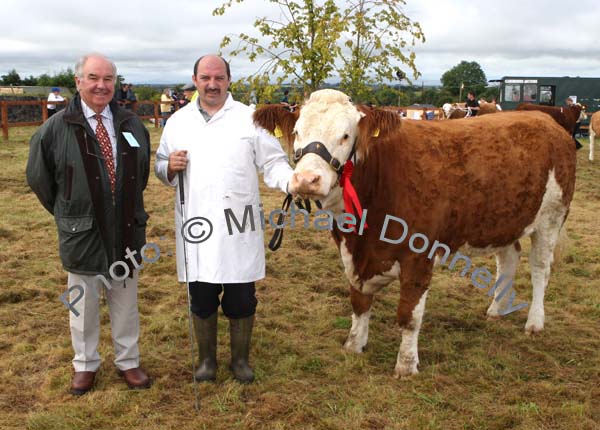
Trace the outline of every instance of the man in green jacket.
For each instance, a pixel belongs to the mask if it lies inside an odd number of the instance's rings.
[[[42,204],[54,217],[57,225],[61,262],[68,275],[68,291],[70,295],[70,325],[72,342],[75,354],[73,361],[75,371],[70,392],[80,396],[92,388],[101,361],[97,349],[100,333],[99,310],[100,289],[105,288],[109,310],[117,371],[132,389],[147,388],[152,383],[141,368],[138,348],[139,320],[137,301],[138,272],[144,255],[145,229],[148,216],[144,210],[143,197],[149,174],[150,146],[148,131],[136,115],[111,102],[117,73],[114,63],[98,53],[81,57],[75,69],[78,94],[65,109],[52,116],[31,138],[26,180]]]

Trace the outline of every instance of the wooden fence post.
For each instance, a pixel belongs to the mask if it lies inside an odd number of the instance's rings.
[[[8,110],[6,101],[1,101],[0,104],[0,113],[1,117],[2,127],[3,136],[6,141],[9,137],[8,132]]]
[[[40,101],[42,112],[42,122],[45,122],[48,118],[48,108],[47,101],[45,100],[41,100],[43,101]]]
[[[155,128],[158,128],[159,126],[159,120],[158,107],[158,103],[160,102],[154,101],[153,104],[154,108]]]

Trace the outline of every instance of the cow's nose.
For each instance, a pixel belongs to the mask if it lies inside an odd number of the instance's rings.
[[[315,185],[319,183],[320,179],[320,175],[319,175],[312,173],[304,172],[300,172],[302,173],[296,173],[297,180],[302,184],[308,184]]]
[[[303,194],[310,194],[318,191],[320,186],[321,176],[317,174],[309,172],[297,172],[299,173],[294,173],[292,181],[296,192]]]

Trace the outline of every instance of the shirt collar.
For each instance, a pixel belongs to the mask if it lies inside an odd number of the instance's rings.
[[[82,112],[83,112],[85,118],[88,119],[94,118],[95,120],[96,113],[81,99]],[[109,106],[108,104],[101,113],[102,118],[107,120],[111,122],[113,121],[113,116]]]
[[[228,96],[224,104],[221,109],[211,116],[201,107],[200,102],[200,98],[198,97],[195,101],[195,105],[198,111],[200,112],[207,122],[214,117],[216,117],[221,111],[228,110],[232,108],[234,104],[234,101],[231,93],[229,92],[228,91]],[[207,119],[205,118],[210,117]]]

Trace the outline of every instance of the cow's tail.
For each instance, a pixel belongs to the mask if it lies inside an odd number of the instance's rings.
[[[564,223],[559,233],[559,236],[556,245],[554,249],[553,258],[553,267],[557,267],[560,266],[565,256],[568,249],[569,238],[566,229]]]

